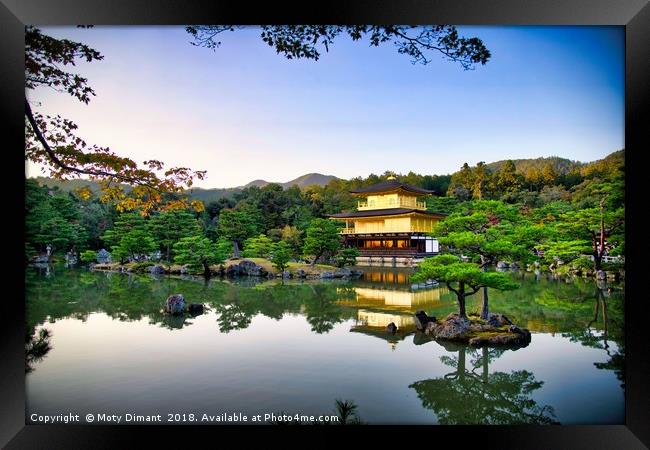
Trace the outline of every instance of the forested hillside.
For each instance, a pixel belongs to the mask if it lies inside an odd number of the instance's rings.
[[[79,194],[73,189],[87,185],[84,181],[50,183],[41,179],[27,179],[26,184],[26,251],[29,256],[43,251],[48,243],[57,252],[107,249],[127,257],[156,247],[173,260],[175,244],[183,238],[201,236],[211,242],[232,242],[245,249],[264,247],[264,243],[285,242],[294,257],[305,256],[310,228],[330,226],[318,221],[331,214],[356,208],[357,200],[348,191],[386,180],[392,173],[387,173],[349,180],[333,179],[323,186],[313,185],[303,188],[295,185],[286,189],[276,183],[233,190],[216,200],[204,201],[202,211],[188,209],[181,214],[173,210],[144,215],[134,212],[119,212],[111,202],[102,201],[94,190],[90,196]],[[449,218],[469,216],[496,232],[525,243],[527,255],[543,255],[548,264],[556,258],[567,261],[598,251],[600,256],[624,254],[624,151],[620,150],[599,161],[578,164],[555,158],[530,160],[528,164],[518,163],[526,172],[519,170],[514,160],[490,164],[465,165],[452,175],[395,174],[400,181],[435,191],[439,194],[428,200],[429,210],[451,214]],[[606,234],[602,243],[598,238],[601,233]]]

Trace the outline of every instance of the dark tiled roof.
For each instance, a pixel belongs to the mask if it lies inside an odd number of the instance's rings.
[[[416,213],[439,217],[444,217],[448,214],[440,213],[436,213],[428,211],[409,208],[389,208],[385,209],[362,211],[344,212],[328,216],[334,218],[349,218],[368,217],[392,215],[396,215],[412,213]]]
[[[393,191],[400,189],[410,192],[423,195],[427,195],[438,194],[435,191],[423,189],[418,187],[403,183],[396,180],[388,180],[370,186],[351,191],[352,194],[361,194]]]

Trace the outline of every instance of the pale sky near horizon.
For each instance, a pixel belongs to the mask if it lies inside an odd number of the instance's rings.
[[[430,65],[414,65],[391,44],[371,48],[366,41],[353,42],[341,35],[319,60],[287,60],[262,41],[256,26],[220,35],[221,46],[214,51],[189,45],[191,38],[182,27],[121,27],[100,26],[89,29],[69,27],[43,27],[45,34],[84,42],[105,55],[102,61],[78,64],[74,69],[87,78],[97,94],[87,106],[68,95],[47,89],[27,92],[31,103],[42,102],[36,110],[69,118],[79,125],[78,134],[90,143],[108,147],[139,162],[155,158],[170,166],[184,166],[207,171],[207,178],[195,185],[206,188],[239,186],[255,179],[285,182],[307,173],[315,172],[347,178],[394,171],[398,173],[445,174],[457,171],[464,162],[474,165],[480,161],[558,156],[581,161],[593,161],[624,147],[624,27],[496,27],[458,27],[462,35],[480,37],[493,55],[486,65],[468,71],[434,53]],[[44,175],[31,163],[25,165],[29,176]]]

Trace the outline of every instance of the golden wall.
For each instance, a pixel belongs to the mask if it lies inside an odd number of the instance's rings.
[[[417,201],[417,196],[400,193],[392,193],[390,194],[386,194],[370,195],[358,203],[359,210],[371,210],[387,208],[401,208],[399,207],[422,209],[426,209],[426,203]]]

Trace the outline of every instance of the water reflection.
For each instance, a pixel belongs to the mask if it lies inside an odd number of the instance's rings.
[[[326,282],[318,281],[312,282],[245,279],[233,281],[214,278],[206,282],[199,278],[184,279],[169,277],[89,271],[84,269],[54,271],[53,267],[29,268],[26,274],[27,326],[31,333],[26,343],[33,346],[40,340],[35,330],[41,326],[65,318],[74,318],[84,322],[92,312],[102,312],[117,321],[126,322],[146,320],[152,325],[171,330],[183,329],[197,324],[197,318],[190,315],[174,317],[163,313],[163,302],[170,294],[183,293],[188,302],[204,304],[214,318],[214,331],[225,334],[249,328],[254,318],[260,315],[280,322],[287,314],[303,317],[313,334],[329,334],[337,324],[350,321],[350,330],[385,340],[393,347],[414,332],[413,312],[422,308],[430,315],[441,317],[456,310],[456,302],[445,288],[424,288],[411,286],[408,270],[368,270],[360,280]],[[490,295],[492,310],[504,313],[516,323],[536,333],[557,333],[586,347],[601,350],[603,358],[592,362],[596,368],[613,371],[622,383],[624,379],[624,293],[622,285],[581,279],[563,280],[522,272],[512,272],[522,288],[509,292],[492,291]],[[468,300],[468,311],[478,310],[480,301],[479,295]],[[394,335],[386,332],[385,327],[393,321],[399,329]],[[417,345],[429,340],[417,332],[412,341]]]
[[[608,302],[613,301],[613,308],[620,308],[621,303],[614,300],[622,295],[622,287],[615,285],[609,285],[605,280],[600,280],[594,285],[593,304],[593,315],[584,328],[562,334],[573,342],[578,342],[587,347],[604,350],[607,356],[607,361],[593,363],[598,369],[613,370],[621,384],[621,387],[625,388],[625,377],[624,368],[625,352],[622,317],[624,312],[616,310],[613,315],[608,313]],[[611,342],[615,343],[612,348]]]
[[[558,424],[553,407],[549,405],[539,405],[532,397],[534,392],[541,388],[545,382],[536,380],[534,374],[526,370],[520,370],[509,372],[489,372],[489,364],[500,357],[504,352],[513,350],[481,348],[476,349],[461,345],[447,343],[443,345],[447,351],[458,354],[453,356],[441,356],[441,361],[454,370],[441,377],[414,382],[409,387],[415,390],[424,407],[435,412],[439,424],[485,424],[496,425],[519,424]]]
[[[349,331],[364,334],[382,339],[388,342],[392,350],[394,350],[398,342],[402,341],[408,336],[415,332],[415,323],[413,315],[407,314],[384,313],[362,309],[357,310],[357,317],[354,324]],[[392,323],[397,327],[397,331],[393,333],[387,330],[387,326]]]
[[[34,364],[43,360],[44,357],[49,353],[52,348],[50,340],[52,336],[52,332],[42,327],[40,330],[26,333],[25,344],[25,372],[32,372],[34,369]]]
[[[490,292],[491,308],[534,332],[532,345],[517,352],[438,344],[414,329],[413,313],[420,309],[439,318],[457,309],[455,299],[444,289],[410,285],[407,270],[367,272],[363,279],[323,281],[238,280],[186,278],[58,269],[56,273],[41,267],[26,272],[26,368],[37,369],[28,376],[29,395],[35,407],[58,411],[63,407],[96,406],[97,398],[118,406],[149,388],[151,394],[141,408],[202,404],[246,405],[248,409],[331,406],[331,400],[341,395],[360,400],[364,420],[390,422],[385,411],[394,407],[403,422],[430,422],[434,412],[440,423],[547,423],[577,421],[584,417],[615,421],[624,399],[619,385],[623,380],[623,286],[576,279],[568,281],[530,273],[511,273],[522,287],[514,292]],[[168,316],[162,312],[166,297],[181,292],[189,303],[202,303],[206,308],[203,315]],[[603,393],[602,412],[567,410],[567,402],[588,402],[594,390]],[[171,392],[165,387],[180,376],[186,381],[183,392]],[[468,311],[480,308],[480,295],[468,300]],[[52,348],[53,339],[38,334],[45,327],[57,336],[56,347]],[[372,375],[373,384],[357,377],[360,370]],[[398,327],[394,334],[385,329],[390,322]],[[427,358],[433,348],[437,358]],[[572,381],[564,382],[570,369]],[[574,397],[566,401],[568,388]]]

